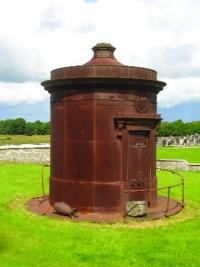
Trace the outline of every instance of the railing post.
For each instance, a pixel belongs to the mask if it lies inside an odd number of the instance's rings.
[[[43,196],[45,196],[44,185],[44,169],[45,167],[49,167],[49,165],[45,164],[47,165],[43,165],[42,167],[41,174],[41,183]]]
[[[41,175],[41,180],[42,190],[43,196],[45,196],[44,185],[44,171],[45,165],[42,166]]]
[[[171,187],[168,187],[168,191],[167,200],[167,205],[165,213],[166,218],[168,216],[167,213],[169,209],[170,199],[170,193]]]
[[[184,207],[184,179],[182,175],[182,200],[181,207]]]

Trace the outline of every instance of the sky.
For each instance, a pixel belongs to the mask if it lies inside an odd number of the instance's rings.
[[[158,96],[158,110],[164,121],[173,121],[179,119],[186,121],[200,120],[200,36],[199,32],[200,18],[200,0],[194,0],[84,0],[5,0],[0,0],[0,119],[23,117],[28,121],[33,121],[37,120],[46,121],[50,120],[49,109],[49,95],[39,83],[50,78],[50,70],[61,67],[84,64],[93,56],[91,49],[97,42],[108,42],[116,47],[115,56],[122,64],[155,69],[158,73],[158,79],[168,84]]]

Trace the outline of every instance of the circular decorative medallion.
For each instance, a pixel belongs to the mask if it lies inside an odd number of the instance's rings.
[[[137,99],[136,102],[135,106],[137,111],[143,113],[141,112],[146,112],[148,108],[149,104],[149,99],[145,97],[141,97]]]

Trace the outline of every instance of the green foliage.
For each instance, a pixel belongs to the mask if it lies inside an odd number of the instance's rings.
[[[8,120],[0,121],[0,133],[3,134],[13,134],[13,129],[12,125],[14,120],[10,119],[6,119]]]
[[[161,122],[158,132],[158,136],[171,136],[169,135],[176,136],[180,136],[191,135],[196,133],[200,133],[200,121],[195,121],[187,123],[185,123],[181,120],[176,120],[178,121],[170,122]]]
[[[25,134],[26,135],[31,136],[36,134],[36,130],[33,123],[28,122],[26,125]]]
[[[22,118],[18,118],[14,120],[13,120],[12,124],[12,128],[13,134],[18,134],[16,135],[24,134],[26,129],[26,121]]]
[[[168,122],[161,122],[158,133],[158,136],[167,136],[171,135],[172,129],[171,124]]]
[[[35,131],[35,134],[42,135],[50,134],[50,123],[48,122],[45,123],[38,120],[39,121],[36,121],[33,123],[32,124]]]
[[[13,135],[26,135],[30,136],[35,135],[49,135],[50,133],[50,122],[42,122],[38,120],[39,121],[31,122],[27,122],[22,118],[19,118],[15,119],[9,119],[0,121],[0,134],[8,135],[6,134]]]
[[[1,217],[0,224],[0,266],[5,267],[72,267],[100,267],[104,266],[115,267],[166,267],[170,266],[177,267],[200,266],[200,257],[199,253],[200,239],[200,215],[199,206],[200,202],[199,197],[200,192],[198,172],[181,172],[185,177],[186,206],[184,211],[173,217],[157,220],[150,222],[137,222],[130,224],[114,224],[110,225],[106,224],[79,223],[63,220],[49,218],[30,213],[24,207],[25,201],[31,197],[41,195],[41,187],[39,178],[42,166],[25,164],[7,164],[0,167],[0,213]],[[163,172],[159,172],[157,176],[165,182],[168,182],[168,176]],[[47,181],[49,173],[47,168],[45,172],[46,192],[48,187]]]

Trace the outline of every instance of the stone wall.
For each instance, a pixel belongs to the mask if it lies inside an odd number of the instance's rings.
[[[50,164],[50,145],[48,144],[40,145],[16,145],[0,146],[0,161],[7,161],[14,162],[29,163],[46,164]]]
[[[178,170],[195,171],[200,171],[200,164],[191,164],[184,160],[174,160],[165,159],[161,160],[157,160],[157,168],[166,169],[174,170]]]
[[[50,145],[48,144],[43,144],[41,145],[16,145],[0,146],[0,161],[7,161],[12,162],[27,163],[46,164],[50,164]],[[193,171],[191,170],[200,171],[200,164],[189,164],[187,161],[183,160],[170,160],[165,159],[161,160],[157,160],[157,166],[158,168],[175,170],[186,170]]]

